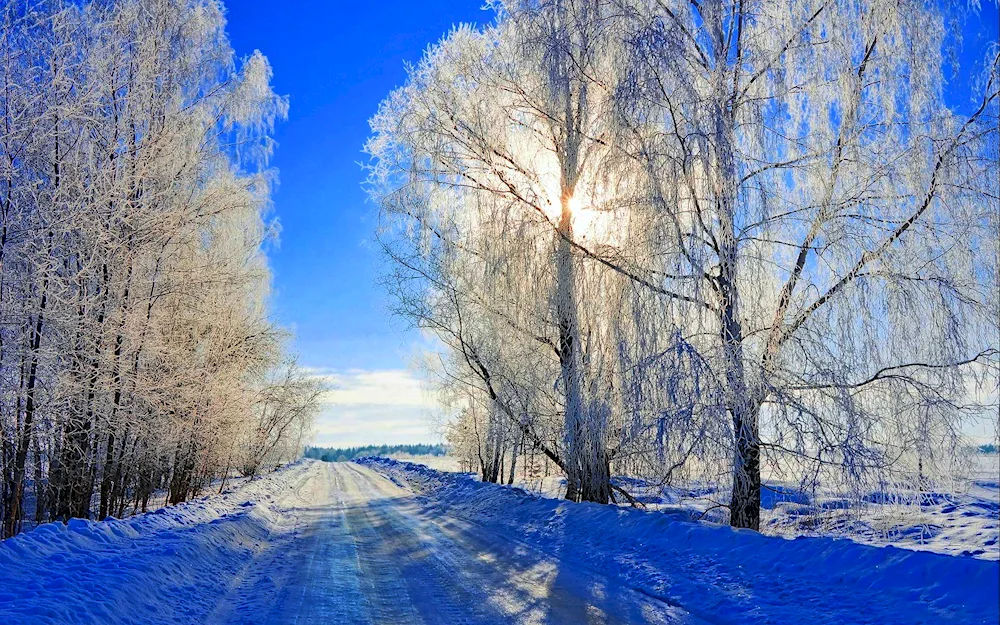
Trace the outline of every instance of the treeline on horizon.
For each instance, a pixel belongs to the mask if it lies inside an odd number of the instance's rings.
[[[341,448],[325,447],[307,447],[305,451],[305,457],[320,460],[326,462],[342,462],[368,456],[384,456],[392,454],[445,456],[448,452],[448,447],[443,444],[410,444],[408,445],[385,445]]]

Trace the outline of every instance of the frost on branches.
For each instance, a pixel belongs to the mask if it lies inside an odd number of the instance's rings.
[[[997,107],[999,86],[997,48],[973,70],[972,96],[960,112],[945,107],[942,92],[965,10],[947,3],[819,0],[679,1],[514,0],[494,3],[495,21],[485,28],[459,27],[432,48],[372,119],[370,190],[380,209],[382,246],[392,262],[387,280],[401,314],[435,335],[447,349],[430,365],[458,416],[452,439],[492,482],[503,478],[501,465],[535,453],[567,477],[567,498],[603,502],[632,499],[610,476],[635,475],[667,483],[680,477],[725,485],[731,525],[759,529],[761,474],[860,492],[873,484],[904,482],[916,489],[957,469],[964,424],[995,414],[998,334]]]
[[[270,89],[270,66],[259,53],[237,62],[225,35],[222,7],[216,0],[117,0],[113,2],[30,2],[15,0],[0,8],[0,417],[0,513],[4,538],[20,532],[25,522],[123,514],[145,508],[154,493],[172,503],[183,501],[237,466],[250,474],[295,455],[308,427],[317,389],[282,353],[282,332],[269,322],[265,306],[270,276],[262,248],[272,228],[264,219],[269,193],[269,131],[288,105]]]

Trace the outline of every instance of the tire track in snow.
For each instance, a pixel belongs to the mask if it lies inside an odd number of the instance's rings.
[[[343,502],[340,491],[330,472],[324,472],[323,478],[326,501],[323,505],[306,508],[300,514],[304,517],[303,530],[299,532],[286,558],[298,554],[294,559],[296,571],[268,616],[266,624],[301,623],[340,623],[346,625],[362,625],[369,622],[365,610],[365,601],[359,585],[358,557],[344,517]]]
[[[255,623],[253,614],[259,619],[262,610],[261,597],[278,592],[282,578],[290,572],[282,562],[282,556],[300,531],[301,518],[297,515],[287,513],[295,507],[289,504],[292,497],[303,503],[310,501],[302,492],[305,487],[313,484],[317,474],[322,475],[315,467],[311,467],[295,477],[293,483],[288,486],[292,493],[272,502],[270,507],[281,508],[281,522],[272,527],[267,537],[257,546],[253,558],[238,570],[229,582],[225,596],[215,604],[215,609],[203,619],[206,624]],[[265,500],[274,498],[268,494]],[[291,524],[292,530],[285,529]]]
[[[559,624],[694,623],[684,612],[623,587],[594,571],[560,560],[558,554],[545,553],[511,538],[445,513],[427,516],[415,494],[370,469],[349,463],[316,463],[298,480],[287,485],[284,496],[275,494],[267,508],[275,513],[274,535],[252,564],[240,572],[210,623],[222,625],[261,625],[313,623],[419,625],[505,624]]]
[[[405,583],[398,569],[379,541],[374,529],[368,521],[358,514],[358,510],[366,504],[358,488],[330,466],[337,487],[341,513],[346,531],[350,537],[356,556],[359,585],[371,623],[398,623],[402,625],[418,624],[422,622],[413,608]]]
[[[398,589],[400,582],[405,586],[403,590],[418,620],[409,622],[431,624],[449,624],[500,623],[506,621],[501,613],[490,607],[485,597],[474,592],[460,578],[461,566],[445,557],[450,553],[446,545],[430,543],[425,535],[407,519],[396,512],[395,506],[411,495],[402,491],[388,492],[379,488],[377,481],[355,469],[352,465],[340,464],[335,470],[354,493],[366,493],[368,497],[364,504],[349,508],[348,521],[353,529],[359,552],[366,554],[373,568],[367,570],[379,579],[387,572],[395,578],[391,587]],[[372,622],[398,622],[394,620],[382,620],[383,614],[375,613]],[[388,597],[381,592],[377,592],[376,599]],[[395,607],[400,595],[391,599]]]
[[[354,464],[333,465],[338,473],[350,475],[355,489],[370,492],[372,498],[367,512],[378,519],[382,539],[386,544],[407,545],[410,552],[419,554],[423,569],[403,570],[407,579],[419,579],[416,574],[423,572],[422,586],[437,602],[442,592],[447,602],[432,605],[448,607],[430,612],[427,623],[694,623],[698,621],[681,609],[612,582],[599,573],[560,561],[550,554],[537,551],[518,541],[495,535],[487,528],[468,524],[444,514],[432,519],[424,518],[411,491],[404,490],[378,473]]]
[[[336,498],[338,491],[326,467],[318,464],[286,488],[291,492],[275,498],[268,507],[278,515],[271,535],[256,555],[254,561],[243,568],[230,584],[230,590],[204,622],[219,625],[265,625],[291,623],[342,623],[346,625],[364,624],[369,622],[362,608],[363,599],[357,586],[357,566],[350,566],[356,559],[351,538],[342,519],[342,507]]]

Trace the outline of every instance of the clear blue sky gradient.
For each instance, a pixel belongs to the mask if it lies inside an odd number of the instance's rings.
[[[360,187],[365,175],[358,163],[366,160],[361,148],[369,134],[368,119],[376,112],[379,102],[406,80],[405,63],[416,63],[430,44],[439,40],[455,23],[488,21],[493,13],[481,10],[482,0],[460,0],[438,3],[388,1],[366,2],[228,0],[228,32],[237,55],[244,56],[258,48],[273,64],[275,91],[290,98],[290,116],[275,129],[277,145],[272,164],[279,172],[279,184],[273,195],[275,213],[281,224],[280,245],[270,253],[274,277],[273,309],[276,319],[296,332],[295,346],[304,365],[333,369],[397,369],[408,365],[416,335],[387,313],[387,297],[376,282],[378,255],[373,245],[374,210]]]
[[[275,291],[273,303],[276,320],[295,330],[295,346],[305,365],[333,369],[397,369],[407,366],[416,336],[388,314],[386,296],[376,281],[379,257],[371,242],[374,226],[374,210],[362,190],[361,148],[369,133],[367,121],[391,90],[406,81],[405,63],[416,63],[426,49],[458,22],[489,22],[493,13],[481,10],[481,0],[456,0],[435,3],[392,0],[368,2],[229,0],[228,29],[234,48],[241,57],[259,48],[272,62],[276,92],[290,96],[289,120],[279,124],[274,135],[278,143],[272,165],[280,171],[280,183],[273,195],[275,212],[282,225],[281,246],[271,251]],[[984,0],[980,16],[965,25],[962,71],[946,95],[949,105],[965,111],[973,108],[966,73],[972,59],[981,60],[999,35],[996,0]]]

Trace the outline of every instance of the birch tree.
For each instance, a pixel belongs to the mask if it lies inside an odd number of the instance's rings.
[[[24,525],[26,498],[34,496],[34,521],[124,514],[147,506],[155,491],[165,491],[165,501],[177,503],[200,491],[213,477],[226,473],[271,371],[283,360],[280,330],[269,321],[266,300],[270,280],[264,249],[272,230],[266,220],[271,173],[266,169],[272,124],[286,113],[287,103],[270,89],[271,69],[259,52],[237,61],[225,36],[222,6],[213,0],[123,0],[112,2],[11,2],[1,8],[0,157],[3,192],[0,231],[0,419],[3,536],[15,535]],[[286,417],[288,436],[309,426],[309,409]],[[284,447],[290,439],[275,433],[270,448]]]
[[[585,396],[579,298],[580,285],[573,211],[578,184],[586,167],[597,167],[604,147],[589,136],[599,132],[608,99],[590,95],[587,73],[607,61],[597,30],[600,11],[589,3],[567,3],[537,11],[526,9],[480,34],[463,27],[441,44],[414,73],[411,85],[393,95],[374,122],[376,134],[368,149],[380,162],[372,177],[377,197],[388,213],[414,219],[439,238],[432,244],[443,246],[444,273],[464,270],[461,263],[474,263],[497,283],[479,291],[468,273],[452,300],[459,310],[468,296],[462,289],[475,290],[475,304],[494,308],[498,317],[544,347],[557,366],[562,418],[562,464],[568,478],[567,498],[608,502],[611,490],[607,444],[608,426]],[[412,174],[403,182],[392,178],[399,170]],[[506,297],[489,287],[501,284],[509,290]],[[483,369],[487,364],[470,359],[473,369]],[[457,212],[446,204],[455,200]]]
[[[930,3],[761,2],[636,5],[631,7],[636,21],[628,80],[621,82],[621,111],[636,140],[625,149],[642,153],[653,200],[680,243],[668,252],[668,267],[696,278],[672,283],[675,289],[705,297],[709,305],[700,318],[719,338],[698,343],[700,351],[714,363],[733,433],[732,525],[759,528],[762,453],[774,464],[790,457],[817,463],[836,463],[858,478],[896,463],[914,443],[930,436],[917,414],[930,414],[957,438],[965,410],[977,408],[966,390],[987,367],[996,368],[996,227],[989,217],[997,205],[989,174],[996,171],[997,56],[986,58],[981,88],[963,116],[946,108],[943,98],[949,8]]]
[[[567,477],[569,498],[608,502],[611,466],[657,472],[662,479],[693,466],[709,476],[728,476],[730,523],[759,529],[761,468],[858,483],[906,473],[920,447],[956,448],[965,422],[984,413],[975,388],[995,382],[997,369],[996,176],[997,51],[981,63],[974,99],[961,113],[944,106],[945,54],[956,42],[952,22],[962,11],[938,4],[788,0],[685,2],[551,0],[497,3],[495,23],[480,30],[461,26],[434,47],[373,119],[371,184],[382,218],[381,238],[393,267],[389,280],[404,314],[438,335],[467,372],[448,374],[498,404],[510,424],[526,423],[535,436],[552,425],[542,399],[554,387],[563,435],[547,449]],[[508,399],[520,395],[533,397],[523,419]]]

